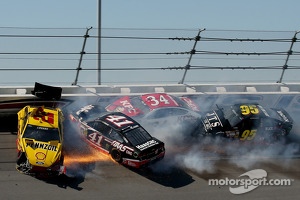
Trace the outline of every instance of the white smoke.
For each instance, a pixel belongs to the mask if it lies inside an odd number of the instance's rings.
[[[278,163],[278,159],[285,161],[279,164],[282,166],[284,165],[288,166],[291,159],[299,152],[300,148],[299,144],[295,143],[286,143],[285,140],[280,140],[269,144],[248,144],[241,143],[235,146],[235,148],[238,148],[238,151],[230,146],[231,145],[226,146],[226,152],[230,157],[229,162],[238,166],[245,169],[252,169],[256,165],[260,163],[267,162]]]
[[[80,108],[95,102],[95,98],[77,97],[79,98],[74,99],[74,102],[68,106],[64,108],[65,121],[64,126],[64,147],[63,145],[64,150],[65,160],[67,165],[66,168],[66,175],[70,177],[85,177],[86,173],[91,171],[95,169],[95,162],[83,163],[78,161],[68,162],[68,160],[78,157],[78,158],[82,157],[86,157],[92,155],[91,147],[85,142],[79,132],[78,125],[70,120],[69,115],[70,114]]]
[[[213,173],[215,170],[215,164],[216,160],[211,157],[209,157],[202,152],[197,149],[196,147],[192,147],[192,149],[191,149],[185,153],[176,155],[174,159],[175,159],[175,161],[179,166],[184,168],[190,170],[200,173],[205,172]]]
[[[270,163],[279,165],[282,167],[289,167],[291,159],[299,154],[300,150],[299,135],[297,132],[297,128],[294,126],[293,130],[288,137],[275,142],[268,142],[268,138],[262,142],[253,143],[249,141],[244,142],[242,141],[219,137],[208,137],[202,136],[195,138],[192,137],[188,138],[185,133],[178,131],[180,129],[173,123],[165,123],[163,126],[157,127],[152,131],[150,133],[159,139],[165,142],[166,150],[166,155],[164,159],[152,167],[154,170],[163,171],[167,171],[171,168],[175,167],[189,170],[200,174],[205,172],[212,173],[217,172],[219,161],[226,162],[234,166],[249,170],[254,168],[252,167],[266,163]],[[216,102],[222,102],[222,99],[216,99]],[[297,117],[293,116],[295,122],[298,121]],[[207,110],[211,110],[211,106],[204,109]]]
[[[153,132],[151,132],[152,135],[165,143],[166,153],[165,158],[152,166],[150,167],[156,172],[167,172],[174,168],[180,168],[189,170],[194,171],[200,173],[205,171],[211,173],[215,171],[215,162],[218,160],[213,152],[209,152],[203,151],[203,146],[201,145],[200,138],[195,138],[191,139],[190,133],[184,133],[179,131],[181,128],[179,124],[169,123],[171,124],[164,124],[164,126],[155,128]],[[211,142],[210,138],[204,138],[203,142],[207,143]]]
[[[166,154],[164,159],[151,166],[154,172],[167,172],[174,168],[179,168],[189,170],[200,174],[205,172],[212,173],[216,172],[218,169],[218,162],[224,160],[231,164],[244,169],[251,169],[257,164],[265,162],[277,162],[277,158],[285,160],[279,164],[287,166],[292,157],[300,152],[299,142],[282,140],[271,144],[265,144],[253,145],[250,143],[231,140],[227,138],[215,137],[207,137],[203,136],[197,137],[190,137],[190,133],[184,133],[180,124],[170,121],[166,121],[162,124],[155,126],[151,123],[143,121],[142,125],[153,136],[165,143]],[[216,103],[223,102],[223,99],[219,98],[212,102],[207,102],[204,109],[202,103],[202,109],[209,110]],[[91,103],[95,100],[80,98],[76,103],[83,106]],[[293,136],[297,135],[295,128],[294,129]],[[296,122],[295,116],[292,116]]]

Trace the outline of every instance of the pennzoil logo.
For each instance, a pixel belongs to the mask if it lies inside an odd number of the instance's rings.
[[[57,146],[47,144],[43,143],[39,143],[37,142],[35,143],[31,142],[27,142],[26,145],[27,148],[29,146],[35,149],[39,148],[40,149],[48,150],[57,152],[58,150],[57,151]]]

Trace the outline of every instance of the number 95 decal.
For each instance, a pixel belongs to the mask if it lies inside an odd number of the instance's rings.
[[[247,115],[252,114],[254,115],[259,114],[259,110],[256,105],[241,105],[240,107],[242,115]]]
[[[255,137],[257,130],[255,129],[253,130],[244,130],[240,138],[240,140],[244,140],[242,141],[247,140],[251,140]]]

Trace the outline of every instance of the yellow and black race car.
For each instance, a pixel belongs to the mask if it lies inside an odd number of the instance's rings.
[[[33,175],[59,175],[65,173],[65,168],[63,165],[64,156],[63,155],[63,122],[64,118],[62,110],[56,106],[50,107],[27,105],[17,113],[18,119],[18,133],[16,142],[17,144],[17,151],[18,155],[16,165],[17,170],[23,173]],[[42,87],[47,89],[48,86],[42,86]]]
[[[27,174],[45,173],[50,174],[59,175],[65,172],[65,168],[63,165],[63,156],[62,152],[63,138],[63,116],[62,111],[58,108],[49,108],[29,106],[26,106],[18,112],[18,127],[17,148],[18,156],[16,165],[16,169],[21,172]]]

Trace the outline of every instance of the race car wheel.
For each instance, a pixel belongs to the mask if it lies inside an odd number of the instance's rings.
[[[17,165],[21,165],[19,164],[26,162],[27,159],[25,153],[20,151],[18,153],[16,164],[17,162]]]
[[[116,162],[121,163],[122,161],[122,156],[120,151],[114,148],[114,149],[111,150],[111,154],[112,160],[113,158]]]

